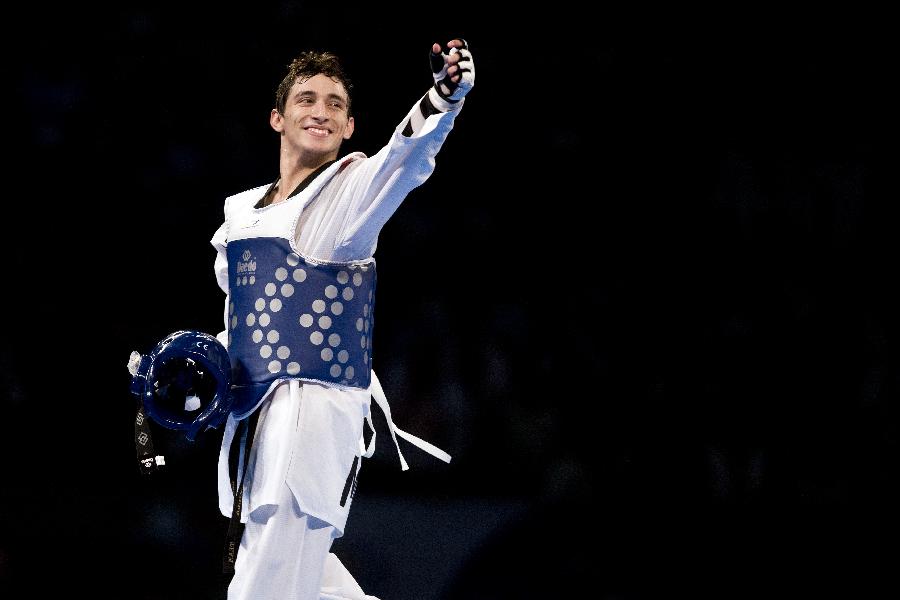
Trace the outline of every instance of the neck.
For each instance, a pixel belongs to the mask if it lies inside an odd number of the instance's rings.
[[[267,192],[261,201],[257,204],[256,208],[260,208],[286,200],[303,189],[308,186],[312,179],[328,168],[336,159],[321,164],[318,168],[310,172],[298,170],[292,179],[287,181],[280,177],[276,183]]]
[[[280,181],[272,202],[282,201],[287,198],[300,183],[324,164],[337,159],[337,154],[331,155],[320,155],[314,156],[306,155],[302,157],[293,156],[283,148],[280,160]]]
[[[286,194],[290,194],[292,190],[317,169],[326,163],[332,161],[337,158],[337,151],[326,154],[316,154],[292,152],[289,147],[282,147],[278,168],[282,183],[280,187]]]

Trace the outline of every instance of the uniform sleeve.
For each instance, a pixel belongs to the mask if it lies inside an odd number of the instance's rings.
[[[435,158],[453,127],[459,109],[428,116],[412,135],[408,137],[403,134],[411,118],[421,112],[417,102],[395,130],[388,144],[372,157],[351,163],[341,201],[347,203],[344,225],[337,243],[351,255],[372,256],[379,231],[397,209],[408,194],[427,180],[435,169]]]
[[[214,263],[214,270],[217,282],[220,288],[226,293],[228,292],[227,256],[226,254],[228,234],[227,206],[228,202],[226,199],[226,204],[225,213],[226,217],[221,225],[211,238],[210,242],[216,251],[216,255]]]
[[[226,199],[224,213],[225,217],[222,224],[211,238],[210,242],[216,251],[216,256],[214,262],[214,271],[217,283],[222,291],[226,293],[224,315],[223,317],[225,326],[225,330],[221,332],[216,336],[223,345],[228,346],[227,340],[228,322],[228,306],[229,302],[228,291],[227,238],[228,240],[228,201]]]

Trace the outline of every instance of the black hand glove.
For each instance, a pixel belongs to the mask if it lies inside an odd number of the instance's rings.
[[[460,39],[464,45],[460,48],[453,47],[449,50],[449,54],[430,52],[430,60],[434,81],[434,87],[438,95],[448,102],[455,103],[462,99],[474,86],[475,68],[471,53],[465,40]],[[455,54],[460,54],[460,59],[456,64],[459,70],[448,76],[448,69],[451,65],[448,58]],[[457,81],[452,80],[458,77]]]

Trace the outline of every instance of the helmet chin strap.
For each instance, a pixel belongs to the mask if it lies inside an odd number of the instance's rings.
[[[155,454],[152,441],[152,437],[149,424],[149,420],[144,411],[143,401],[139,399],[139,405],[135,420],[135,443],[140,472],[148,475],[156,471],[158,467],[165,466],[165,461],[164,456]]]
[[[131,352],[127,367],[132,377],[131,391],[137,397],[138,407],[134,423],[134,437],[138,463],[140,472],[148,475],[156,471],[158,467],[165,465],[164,456],[155,454],[152,439],[149,420],[145,410],[142,394],[143,385],[150,365],[150,360],[137,352]]]

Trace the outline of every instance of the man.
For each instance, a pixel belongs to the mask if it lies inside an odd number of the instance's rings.
[[[251,598],[307,599],[328,598],[368,598],[329,550],[333,540],[343,534],[362,458],[374,452],[374,436],[367,448],[363,436],[364,419],[371,425],[370,404],[373,395],[385,414],[392,437],[400,436],[447,462],[446,453],[394,427],[383,392],[371,368],[375,273],[374,254],[380,230],[411,190],[423,183],[434,170],[436,156],[474,83],[474,65],[465,40],[456,39],[430,49],[434,84],[401,121],[388,143],[371,158],[357,152],[338,159],[340,146],[354,131],[349,82],[336,55],[306,51],[293,61],[277,93],[269,124],[280,136],[279,179],[226,199],[224,222],[210,241],[217,250],[215,268],[218,284],[226,292],[225,329],[218,337],[228,347],[232,368],[234,407],[225,427],[219,463],[220,511],[232,519],[226,550],[226,567],[234,567],[228,600]]]

